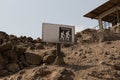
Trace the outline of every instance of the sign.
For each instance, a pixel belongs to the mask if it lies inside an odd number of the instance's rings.
[[[53,24],[47,23],[43,23],[42,26],[42,38],[44,42],[60,43],[62,43],[66,44],[64,43],[69,44],[73,44],[74,43],[74,39],[75,35],[74,37],[75,33],[75,27],[73,26],[58,24]]]

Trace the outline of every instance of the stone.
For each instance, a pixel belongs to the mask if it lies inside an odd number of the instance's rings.
[[[26,61],[28,63],[32,65],[40,65],[42,60],[41,56],[37,55],[33,53],[25,53]]]
[[[115,70],[120,70],[120,64],[114,64],[113,67]]]
[[[0,43],[2,44],[5,38],[6,40],[7,37],[9,35],[4,32],[0,31]]]
[[[9,74],[7,70],[0,70],[0,77],[3,77],[8,75]]]
[[[56,57],[56,50],[50,50],[52,51],[48,51],[43,54],[43,62],[47,64],[49,64],[53,63]]]
[[[55,70],[51,75],[51,80],[74,80],[73,77],[74,77],[74,73],[72,71],[64,69],[57,69],[59,70]]]
[[[18,58],[17,54],[14,50],[11,50],[4,52],[4,55],[8,57],[9,58],[11,62],[18,62]]]
[[[7,67],[8,71],[15,72],[19,71],[20,69],[19,65],[16,63],[10,63],[12,64],[8,64]]]
[[[0,53],[0,65],[6,65],[8,63],[8,59],[2,55]]]
[[[57,63],[63,64],[64,62],[63,57],[65,56],[63,52],[60,53],[59,57],[57,56],[56,51],[57,50],[50,50],[52,51],[48,51],[44,53],[43,58],[43,62],[47,64],[53,64],[51,63],[55,64],[59,64]]]
[[[3,43],[4,44],[0,45],[0,51],[2,52],[12,49],[12,43],[10,42],[5,43],[7,42]]]
[[[39,38],[38,38],[34,40],[34,43],[39,43],[43,41]]]
[[[53,63],[56,57],[57,56],[51,55],[47,55],[43,58],[43,62],[47,64],[49,64]]]
[[[33,38],[29,37],[27,39],[28,42],[33,42]]]
[[[36,43],[35,45],[35,49],[44,49],[44,45],[40,43]]]
[[[27,49],[27,47],[21,44],[20,45],[16,45],[14,49],[16,53],[23,54]]]
[[[10,35],[9,38],[10,41],[17,41],[17,37],[14,35]]]
[[[4,68],[4,66],[0,64],[0,70],[3,70]]]

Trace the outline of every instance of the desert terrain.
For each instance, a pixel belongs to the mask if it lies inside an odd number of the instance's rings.
[[[33,38],[24,36],[18,37],[14,35],[10,35],[6,33],[1,31],[0,34],[0,80],[120,80],[120,33],[114,33],[108,30],[100,31],[92,29],[87,29],[85,30],[77,33],[75,39],[75,44],[71,45],[65,44],[61,44],[61,52],[60,59],[64,59],[64,62],[60,62],[58,65],[54,63],[57,59],[56,48],[56,44],[48,43],[44,43],[40,38],[36,39],[31,39]]]

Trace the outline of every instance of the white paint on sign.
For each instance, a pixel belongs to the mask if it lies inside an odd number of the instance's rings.
[[[62,43],[73,44],[74,42],[75,28],[74,26],[65,25],[59,24],[53,24],[47,23],[43,23],[42,26],[42,38],[44,42],[60,43]]]

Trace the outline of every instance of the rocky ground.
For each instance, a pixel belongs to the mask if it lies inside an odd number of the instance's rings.
[[[57,65],[55,63],[57,57],[55,44],[47,44],[42,42],[39,38],[35,40],[34,40],[30,37],[23,36],[19,37],[17,37],[14,35],[9,35],[4,32],[0,32],[0,80],[120,80],[120,34],[117,34],[107,31],[100,32],[95,30],[88,29],[86,30],[76,34],[76,44],[72,45],[61,45],[62,49],[61,56],[61,58],[64,58],[65,64],[61,64]]]

